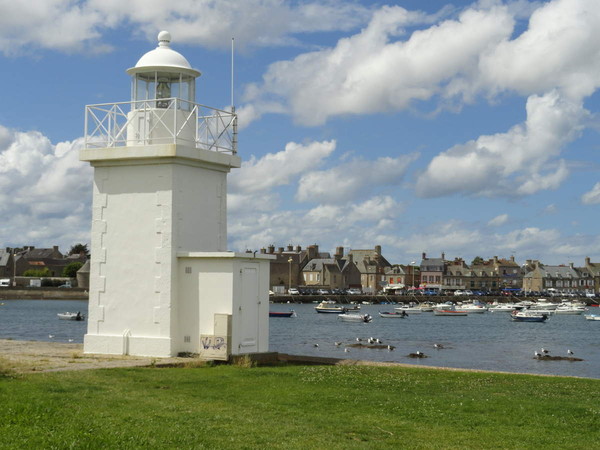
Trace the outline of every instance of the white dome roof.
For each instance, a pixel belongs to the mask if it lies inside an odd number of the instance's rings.
[[[136,73],[145,72],[153,70],[158,70],[179,72],[183,72],[196,77],[200,75],[200,72],[192,68],[190,64],[184,56],[170,48],[171,34],[166,31],[161,31],[158,35],[158,47],[148,52],[142,56],[134,67],[127,70],[128,74],[132,75]]]

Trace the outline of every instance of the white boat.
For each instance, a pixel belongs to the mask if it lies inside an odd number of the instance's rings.
[[[467,312],[470,314],[477,313],[479,314],[487,312],[487,307],[483,305],[475,304],[461,304],[463,305],[459,305],[459,309]]]
[[[64,313],[58,313],[57,315],[59,319],[64,320],[69,320],[80,321],[84,320],[84,315],[83,315],[79,312],[75,313],[71,312],[66,312]]]
[[[423,312],[423,311],[420,307],[416,306],[411,306],[403,305],[405,306],[396,307],[393,309],[400,312],[404,312],[408,314],[419,314]]]
[[[319,313],[338,313],[336,314],[344,313],[348,311],[356,311],[360,309],[360,306],[356,305],[342,305],[338,304],[334,301],[329,300],[325,300],[318,304],[314,309]]]
[[[453,306],[448,306],[444,308],[437,308],[433,310],[434,315],[439,316],[467,316],[468,312],[463,310],[457,309]]]
[[[560,304],[554,311],[555,314],[560,315],[579,315],[583,314],[586,310],[586,308],[581,306],[575,306],[568,304]]]
[[[559,306],[557,305],[559,304],[550,302],[546,299],[541,298],[536,301],[538,302],[533,303],[530,305],[530,309],[535,310],[554,310]]]
[[[592,314],[590,315],[586,315],[584,316],[586,320],[591,320],[600,321],[600,315]]]
[[[487,309],[491,312],[511,312],[515,310],[518,306],[514,304],[508,303],[504,304],[500,304],[494,305]]]
[[[383,318],[393,318],[402,319],[408,317],[408,315],[406,312],[402,311],[403,312],[379,312],[379,316]]]
[[[368,314],[349,314],[345,313],[347,314],[342,314],[338,315],[338,319],[345,322],[361,322],[368,323],[372,321],[372,317]]]

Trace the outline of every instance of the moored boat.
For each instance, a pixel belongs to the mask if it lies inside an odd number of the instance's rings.
[[[360,305],[346,305],[344,306],[336,303],[335,301],[325,300],[318,304],[315,308],[318,313],[327,313],[340,314],[344,313],[348,311],[356,311],[360,310]]]
[[[548,319],[549,315],[548,314],[538,310],[520,309],[521,310],[516,310],[511,313],[511,320],[521,322],[544,322]]]
[[[576,306],[568,304],[560,304],[554,311],[555,314],[560,315],[579,315],[583,314],[586,310],[586,308],[582,306]]]
[[[368,314],[351,314],[345,313],[347,314],[342,314],[338,315],[338,319],[342,321],[349,322],[361,322],[368,323],[372,321],[372,317]]]
[[[404,311],[400,312],[394,311],[396,312],[387,312],[383,311],[385,312],[379,312],[379,316],[383,318],[397,318],[402,319],[408,317],[408,314]]]
[[[445,308],[443,309],[439,308],[434,310],[433,312],[435,316],[467,316],[469,312],[461,310],[458,310],[454,308]]]
[[[584,316],[586,320],[599,321],[600,321],[600,315],[592,314],[588,315],[586,315]]]
[[[405,312],[407,314],[419,314],[423,312],[421,308],[417,306],[412,306],[404,305],[399,307],[394,307],[395,311],[401,312]]]
[[[59,313],[57,314],[58,318],[62,320],[66,320],[83,321],[84,319],[84,315],[83,315],[79,312],[76,313],[72,312],[66,312],[64,313]]]
[[[269,317],[296,317],[296,314],[294,310],[289,310],[291,311],[283,312],[269,311]]]

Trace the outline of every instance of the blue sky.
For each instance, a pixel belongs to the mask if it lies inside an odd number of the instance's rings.
[[[169,30],[173,47],[203,73],[197,83],[196,102],[220,108],[230,104],[230,42],[235,36],[235,102],[240,121],[239,150],[244,166],[229,176],[229,246],[232,251],[274,246],[319,244],[322,250],[383,247],[384,255],[395,264],[418,260],[424,251],[430,256],[463,257],[469,262],[475,255],[538,259],[549,264],[582,264],[586,255],[600,261],[600,160],[599,156],[600,11],[595,0],[501,1],[394,1],[386,2],[249,0],[242,2],[200,0],[193,2],[91,0],[85,1],[47,0],[20,2],[0,0],[0,83],[4,87],[0,115],[0,245],[68,246],[90,240],[91,168],[79,162],[85,105],[130,100],[130,80],[124,71],[155,46],[158,30]]]

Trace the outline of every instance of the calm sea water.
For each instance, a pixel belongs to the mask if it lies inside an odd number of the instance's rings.
[[[289,354],[332,357],[353,359],[512,372],[564,375],[600,378],[600,321],[586,321],[583,316],[552,316],[546,323],[517,323],[510,320],[508,313],[488,313],[457,317],[435,316],[431,313],[423,313],[404,319],[382,319],[377,315],[378,311],[393,310],[393,305],[368,305],[362,307],[362,312],[373,315],[372,323],[349,323],[338,321],[336,314],[318,314],[312,304],[271,304],[271,311],[296,311],[297,318],[270,318],[270,350]],[[88,321],[80,322],[59,320],[55,314],[67,311],[87,313],[87,301],[2,300],[0,307],[0,338],[82,343]],[[382,349],[354,348],[348,346],[356,342],[356,338],[375,337],[396,348],[392,351]],[[567,348],[584,361],[547,361],[534,359],[534,350],[549,349],[552,356],[567,356]],[[425,353],[429,357],[416,360],[406,356],[417,351]],[[434,349],[436,343],[444,345],[444,349]],[[343,342],[338,348],[333,342]],[[343,352],[346,346],[350,352]]]

